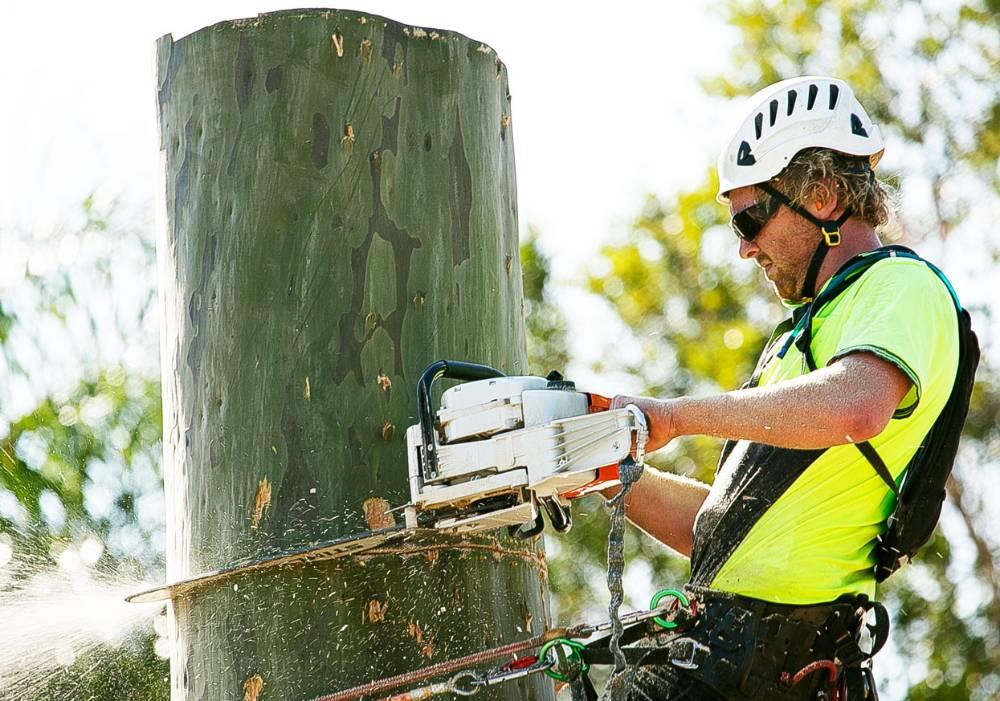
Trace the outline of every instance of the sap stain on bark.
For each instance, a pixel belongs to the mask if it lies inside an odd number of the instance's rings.
[[[208,306],[205,302],[204,295],[210,288],[210,278],[215,266],[217,242],[215,234],[208,234],[205,238],[200,257],[200,278],[191,295],[188,302],[188,315],[194,332],[186,357],[187,364],[196,379],[200,374],[201,362],[207,339],[207,320]],[[190,122],[185,132],[189,131]]]
[[[245,125],[243,115],[252,98],[253,86],[256,78],[252,53],[249,42],[245,37],[241,37],[238,44],[235,62],[234,88],[237,105],[240,118],[226,170],[227,175],[231,177],[237,175],[236,158],[243,139]]]
[[[238,109],[241,115],[246,109],[252,97],[252,90],[255,76],[252,55],[249,42],[242,36],[239,41],[235,65],[235,92]]]
[[[460,119],[456,113],[454,136],[448,155],[450,173],[448,195],[451,220],[453,266],[457,266],[470,258],[470,223],[472,203],[472,181],[471,172],[465,152]]]
[[[271,68],[266,75],[265,84],[266,93],[270,94],[281,88],[283,80],[283,66],[278,65]]]
[[[311,149],[311,158],[313,167],[319,170],[325,168],[328,163],[329,154],[330,132],[329,124],[325,116],[319,112],[313,114],[312,126]]]
[[[341,315],[338,321],[338,349],[333,374],[334,383],[339,384],[353,371],[358,379],[364,376],[360,361],[363,347],[374,329],[366,330],[363,339],[356,338],[355,323],[363,315],[367,269],[366,263],[374,237],[376,234],[392,246],[396,280],[396,303],[393,310],[380,324],[393,342],[394,350],[393,373],[403,375],[402,340],[402,328],[409,300],[407,289],[413,251],[422,245],[420,240],[398,226],[388,213],[382,200],[381,175],[381,158],[374,155],[387,151],[394,153],[398,150],[400,100],[397,96],[392,115],[382,119],[382,141],[369,160],[369,168],[372,185],[372,212],[368,222],[368,231],[363,241],[351,251],[352,292],[348,310]]]
[[[174,78],[182,62],[182,46],[173,41],[172,37],[168,35],[160,40],[161,51],[165,50],[169,52],[166,62],[165,70],[161,69],[161,78],[158,93],[158,100],[161,123],[164,127],[163,132],[169,126],[164,118],[163,108],[171,100],[171,89]],[[165,146],[161,133],[161,149]],[[163,46],[169,47],[163,50]]]
[[[186,121],[182,137],[175,135],[173,140],[175,145],[175,159],[176,153],[183,149],[183,159],[174,177],[174,191],[172,215],[172,224],[174,228],[182,228],[182,215],[189,210],[189,200],[191,188],[191,173],[193,161],[190,145],[193,132],[193,116]]]

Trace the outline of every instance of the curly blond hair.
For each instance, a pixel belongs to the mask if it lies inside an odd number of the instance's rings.
[[[853,216],[862,220],[877,228],[885,226],[889,222],[893,204],[891,194],[877,178],[868,164],[868,157],[853,156],[825,148],[807,148],[797,153],[783,170],[770,183],[799,206],[806,207],[817,200],[827,201],[835,192],[839,203],[850,208]]]

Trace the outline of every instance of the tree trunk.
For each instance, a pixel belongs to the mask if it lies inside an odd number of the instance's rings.
[[[455,33],[404,26],[380,17],[352,12],[302,10],[221,23],[175,41],[168,35],[158,42],[160,123],[166,187],[160,258],[163,299],[164,428],[169,580],[385,525],[378,504],[401,505],[408,500],[404,433],[416,419],[415,383],[422,368],[438,358],[470,359],[516,374],[526,370],[510,109],[505,68],[489,47]],[[506,541],[506,535],[396,549],[378,554],[244,575],[176,600],[172,605],[171,698],[298,701],[538,633],[548,623],[544,560],[537,544]],[[481,693],[480,699],[553,699],[551,684],[539,677]]]

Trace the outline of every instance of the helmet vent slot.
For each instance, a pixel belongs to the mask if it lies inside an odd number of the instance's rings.
[[[771,100],[769,105],[770,115],[769,122],[769,126],[774,126],[779,106],[778,100]]]
[[[858,115],[852,113],[851,118],[851,127],[852,133],[866,138],[869,136]]]
[[[790,90],[787,95],[787,114],[788,116],[792,115],[797,97],[797,91],[793,90]]]
[[[833,110],[836,105],[839,94],[839,88],[836,84],[831,84],[829,94],[829,109]]]
[[[755,118],[754,125],[755,123],[755,128],[756,138],[759,140],[762,134],[763,113],[758,113]]]
[[[740,145],[737,157],[737,165],[742,166],[753,166],[756,162],[756,158],[752,155],[750,146],[745,140]]]
[[[813,109],[816,98],[818,94],[818,88],[815,84],[811,84],[808,91],[807,110]]]

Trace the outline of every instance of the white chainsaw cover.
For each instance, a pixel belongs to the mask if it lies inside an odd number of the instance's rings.
[[[496,433],[525,427],[521,401],[522,393],[526,390],[544,390],[548,384],[545,378],[533,376],[515,376],[489,379],[459,384],[443,392],[438,418],[444,437],[444,442],[449,443],[465,439],[488,437]]]

